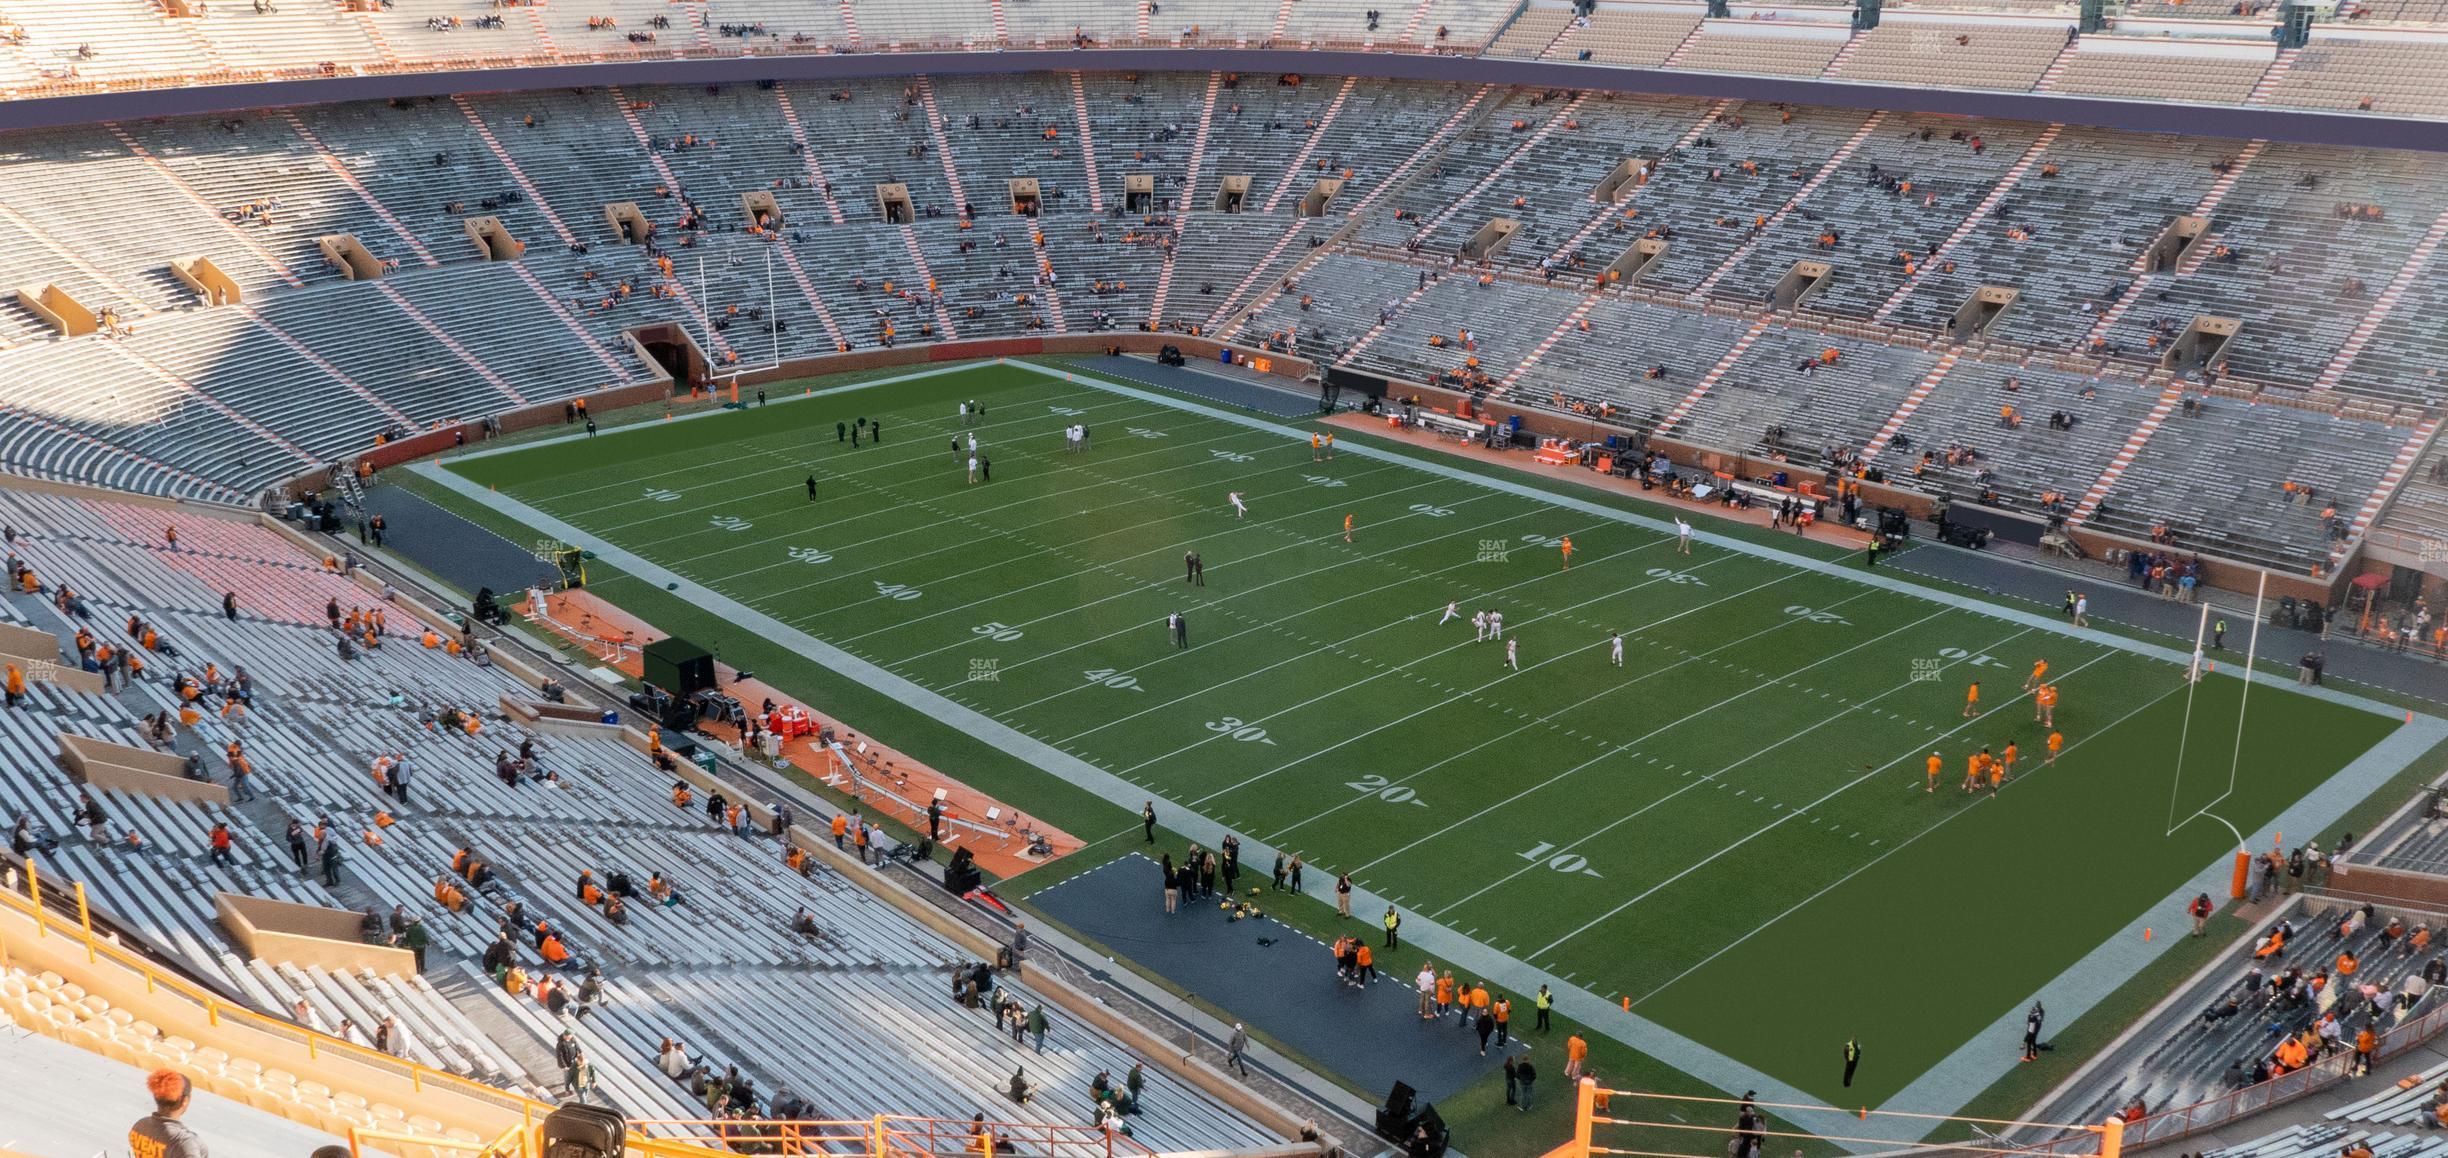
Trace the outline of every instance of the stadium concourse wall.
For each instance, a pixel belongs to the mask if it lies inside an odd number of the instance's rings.
[[[253,74],[201,73],[163,79],[174,87],[22,95],[0,103],[0,130],[54,127],[326,103],[597,86],[741,84],[767,80],[819,82],[925,74],[939,76],[1081,71],[1207,71],[1310,74],[1757,101],[2077,125],[2137,132],[2448,153],[2448,122],[2361,112],[2123,100],[2049,93],[1954,89],[1482,56],[1477,51],[1403,52],[1347,46],[1168,47],[1140,44],[1082,49],[1004,48],[976,52],[943,45],[902,52],[845,52],[830,47],[752,56],[658,56],[571,63],[501,62],[502,66],[373,72],[358,66]]]

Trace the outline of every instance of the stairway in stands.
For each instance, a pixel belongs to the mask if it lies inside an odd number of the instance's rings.
[[[542,196],[540,191],[526,176],[521,168],[465,96],[455,95],[450,99],[503,168],[529,204],[537,211],[564,246],[575,247],[577,238]]]
[[[2303,48],[2287,48],[2279,51],[2243,102],[2247,105],[2266,105],[2299,60]]]
[[[1657,426],[1656,432],[1662,434],[1676,431],[1713,387],[1763,334],[1769,323],[1765,315],[1753,322],[1720,359],[1666,415]]]
[[[1873,321],[1883,321],[1900,306],[1918,284],[1932,269],[1940,267],[1952,249],[1970,236],[1997,208],[2035,165],[2064,128],[2059,124],[2050,124],[2017,161],[1993,186],[1988,193],[1936,249],[1922,258],[1914,273],[1873,314]]]
[[[2420,423],[2352,518],[2345,537],[2334,544],[2329,555],[2332,568],[2343,565],[2399,488],[2436,435],[2441,420],[2434,416]]]
[[[1091,212],[1100,214],[1104,211],[1103,191],[1097,165],[1097,153],[1090,112],[1084,88],[1083,74],[1076,71],[1069,73],[1069,84],[1075,116],[1077,138],[1084,166]]]
[[[1888,445],[1924,401],[1939,385],[1962,356],[1961,348],[1949,348],[1923,376],[1897,407],[1878,432],[1863,448],[1862,456],[1865,460],[1875,457]]]
[[[1638,195],[1645,183],[1636,186],[1613,202],[1599,204],[1595,213],[1577,229],[1572,236],[1547,257],[1546,262],[1561,264],[1572,255],[1609,220],[1613,219],[1617,210]],[[1692,146],[1734,103],[1729,100],[1721,100],[1714,103],[1664,154],[1670,157]]]
[[[1739,247],[1694,288],[1690,296],[1696,300],[1705,297],[1716,284],[1731,273],[1785,217],[1829,180],[1871,135],[1882,122],[1886,114],[1882,111],[1871,115],[1788,200],[1756,227]]]
[[[2182,398],[2181,384],[2170,382],[2150,412],[2140,421],[2097,480],[2084,494],[2068,521],[2079,527],[2095,513],[2107,494],[2177,407]]]
[[[1223,73],[1210,72],[1199,121],[1192,142],[1179,198],[1172,213],[1174,245],[1167,248],[1152,298],[1148,318],[1150,324],[1161,326],[1171,284],[1175,273],[1177,253],[1189,213],[1197,203],[1197,188],[1202,172],[1203,159],[1214,121],[1214,113],[1223,82]]]
[[[2084,340],[2085,346],[2102,341],[2115,325],[2143,295],[2153,278],[2162,275],[2148,271],[2148,250],[2136,256],[2126,272],[2129,280],[2125,292],[2101,314]],[[2255,140],[2246,145],[2205,192],[2191,212],[2191,216],[2209,219],[2251,164],[2264,151],[2267,141]],[[2160,272],[2171,275],[2181,275],[2199,264],[2214,248],[2214,229],[2198,237],[2176,270]]]
[[[483,360],[452,337],[446,329],[438,324],[385,281],[377,280],[370,284],[398,309],[415,321],[443,346],[464,362],[488,385],[517,405],[527,405],[530,400],[520,393],[506,380],[492,370]]]
[[[2426,271],[2430,260],[2448,234],[2448,211],[2443,211],[2435,220],[2387,286],[2374,299],[2372,305],[2350,334],[2347,340],[2316,380],[2314,389],[2320,391],[2333,390],[2417,278]]]
[[[284,109],[279,114],[300,138],[325,164],[327,168],[353,192],[364,205],[389,227],[424,266],[432,267],[441,264],[416,235],[361,183],[356,176],[293,111]]]
[[[780,82],[775,82],[773,89],[782,117],[793,142],[795,152],[802,158],[811,186],[822,198],[832,224],[844,225],[846,218],[831,189],[815,150],[811,146],[807,132],[790,99],[786,86]]]
[[[1532,153],[1555,132],[1571,120],[1589,96],[1586,91],[1575,95],[1565,107],[1556,111],[1487,173],[1428,220],[1412,235],[1413,242],[1424,240],[1443,224],[1472,203],[1478,196],[1505,176],[1520,159]]]
[[[1319,144],[1342,111],[1357,83],[1357,77],[1347,77],[1337,94],[1318,118],[1317,127],[1309,133],[1302,146],[1287,166],[1283,177],[1277,181],[1261,212],[1272,214],[1276,211],[1309,165]]]

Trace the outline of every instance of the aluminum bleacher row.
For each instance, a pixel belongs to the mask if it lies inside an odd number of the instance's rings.
[[[809,357],[883,342],[1191,326],[1339,357],[1410,379],[1473,370],[1530,400],[1598,399],[1714,444],[1752,449],[1777,425],[1806,456],[1865,445],[1900,418],[1910,441],[1975,446],[1999,496],[2086,489],[2078,467],[2142,428],[2128,407],[2087,412],[2071,457],[2026,433],[2000,439],[1943,377],[1920,392],[1965,300],[1985,285],[2021,295],[1977,340],[1976,361],[2021,365],[2073,356],[2141,390],[2206,389],[2197,367],[2151,370],[2158,351],[2197,315],[2243,324],[2214,370],[2297,402],[2236,432],[2258,454],[2220,458],[2199,438],[2150,438],[2099,516],[2117,530],[2170,525],[2184,544],[2292,569],[2324,566],[2338,547],[2317,511],[2280,509],[2282,483],[2310,483],[2352,514],[2442,397],[2427,314],[2448,292],[2428,270],[2448,199],[2432,156],[2143,136],[2092,129],[1806,107],[1305,77],[1093,73],[502,93],[49,130],[0,139],[0,273],[112,311],[122,332],[61,340],[21,304],[0,308],[1,458],[19,472],[231,501],[395,434],[649,378],[624,331],[677,321],[717,360]],[[1996,47],[1997,27],[1954,19],[1897,21],[1905,54]],[[1729,354],[1801,261],[1829,267],[1796,311]],[[1644,237],[1666,242],[1635,283],[1587,303],[1593,275]],[[378,280],[346,280],[316,243],[347,233],[392,267]],[[173,271],[204,258],[239,285],[245,304],[206,307]],[[2211,224],[2178,264],[2154,271],[2142,255],[2175,221],[2198,214]],[[527,248],[519,261],[486,261],[463,222],[490,216]],[[607,207],[632,204],[652,226],[669,271],[608,224]],[[1455,255],[1499,219],[1516,223],[1508,243],[1479,263]],[[1626,326],[1644,349],[1637,365],[1593,365],[1592,351],[1622,337]],[[886,223],[878,186],[906,188],[915,220]],[[1037,181],[1041,216],[1013,216],[1010,181]],[[1629,164],[1643,174],[1609,205],[1592,191]],[[1805,377],[1798,351],[1832,345],[1846,356]],[[1298,211],[1325,178],[1342,182],[1320,217]],[[741,199],[770,194],[781,220],[753,223]],[[1875,69],[1886,56],[1866,44],[1844,66]],[[1152,181],[1149,204],[1127,205],[1127,181]]]
[[[172,549],[163,510],[131,504],[0,489],[0,520],[14,531],[12,550],[49,583],[71,585],[91,607],[82,625],[113,646],[128,646],[123,618],[139,613],[177,650],[149,655],[148,676],[114,693],[88,694],[37,681],[22,708],[0,713],[0,811],[30,815],[60,841],[41,861],[46,877],[81,880],[116,924],[262,1011],[369,1043],[382,1020],[394,1018],[403,1057],[543,1097],[560,1081],[546,1046],[566,1027],[591,1051],[603,1096],[645,1116],[699,1118],[705,1109],[654,1065],[663,1038],[683,1041],[696,1060],[818,1097],[823,1116],[856,1118],[886,1112],[963,1117],[996,1096],[1016,1066],[1047,1091],[1085,1090],[1096,1071],[1124,1072],[1135,1060],[1118,1040],[1057,1015],[1042,1053],[1012,1043],[991,1016],[952,1001],[949,970],[967,962],[961,949],[832,868],[790,873],[773,836],[721,827],[698,806],[680,810],[645,755],[610,737],[527,733],[497,703],[527,690],[499,669],[420,644],[397,611],[385,645],[343,661],[324,618],[327,599],[355,609],[379,598],[258,526],[181,511]],[[81,791],[52,761],[62,732],[144,747],[143,718],[176,707],[168,676],[212,665],[252,677],[254,709],[180,726],[175,751],[199,754],[211,779],[227,781],[226,744],[243,742],[260,797],[226,806],[189,804],[123,791],[92,791],[109,820],[99,843],[75,820]],[[432,933],[424,975],[400,978],[246,960],[216,925],[214,895],[224,891],[417,919]],[[476,970],[511,898],[558,930],[581,962],[604,973],[607,996],[583,1017],[560,1017]],[[1263,1128],[1164,1073],[1151,1073],[1147,1110],[1131,1120],[1137,1139],[1160,1150],[1265,1145]],[[224,1074],[236,1062],[81,1007],[73,1016],[97,1045]],[[666,908],[641,895],[620,927],[573,895],[581,871],[605,881],[613,871],[668,880],[684,903]],[[292,862],[285,827],[328,825],[344,852],[338,887]],[[466,847],[499,874],[456,913],[436,902],[434,884]],[[77,625],[43,597],[7,594],[8,617],[65,636]],[[503,783],[495,759],[531,739],[552,779]],[[386,797],[368,771],[380,755],[404,756],[412,770],[406,802]],[[1078,1122],[1082,1105],[1055,1096],[997,1114],[1047,1124]],[[323,1099],[334,1122],[399,1127],[397,1114]],[[237,834],[232,864],[213,863],[207,835],[216,822]],[[475,714],[482,730],[468,734],[433,722],[449,707]],[[522,934],[516,955],[531,970],[543,963]],[[1041,998],[1008,977],[1003,986],[1031,1007]],[[813,915],[819,936],[792,930],[798,912]],[[221,614],[226,591],[240,592],[240,617]],[[911,1052],[914,1039],[958,1046]],[[304,1089],[293,1074],[278,1096]]]
[[[2342,925],[2359,910],[2337,901],[2305,895],[2282,904],[2263,925],[2127,1035],[2089,1071],[2054,1094],[2049,1110],[2074,1114],[2067,1121],[2095,1121],[2139,1101],[2148,1113],[2183,1117],[2186,1108],[2242,1089],[2257,1063],[2270,1061],[2281,1042],[2333,1017],[2343,1048],[2350,1053],[2359,1030],[2369,1026],[2379,1036],[2435,1010],[2443,997],[2421,975],[2441,957],[2437,943],[2416,951],[2407,944],[2427,914],[2374,911],[2347,934]],[[2433,1104],[2435,1076],[2408,1092],[2387,1086],[2386,1092],[2341,1108],[2330,1117],[2407,1124]],[[2282,997],[2275,990],[2291,969],[2326,982],[2301,1001]],[[2255,951],[2280,920],[2295,930],[2280,952],[2256,959]],[[2387,995],[2386,1013],[2377,1012],[2365,989]],[[2344,952],[2358,959],[2351,977],[2338,972]],[[2395,916],[2402,935],[2392,943],[2382,933]],[[2266,1152],[2240,1147],[2210,1154],[2246,1155]],[[2332,1141],[2321,1154],[2336,1154],[2343,1144]]]

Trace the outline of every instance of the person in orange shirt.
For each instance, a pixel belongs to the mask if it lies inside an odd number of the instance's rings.
[[[2052,730],[2046,740],[2047,758],[2047,763],[2053,765],[2064,744],[2064,738],[2061,732]]]
[[[1986,747],[1969,757],[1967,763],[1967,772],[1963,785],[1963,791],[1972,792],[1985,778],[1992,756]]]
[[[1353,542],[1352,535],[1354,524],[1354,514],[1347,513],[1343,521],[1343,539],[1348,543]]]
[[[1968,686],[1966,701],[1962,714],[1963,718],[1969,718],[1977,714],[1980,695],[1980,684],[1976,680]]]
[[[1323,440],[1319,433],[1313,431],[1311,441],[1313,461],[1318,461],[1322,460]]]
[[[1936,784],[1940,778],[1942,767],[1942,757],[1934,750],[1929,756],[1926,763],[1927,775],[1927,784],[1925,792],[1934,794]]]
[[[1496,1043],[1501,1049],[1508,1041],[1511,1004],[1509,997],[1499,997],[1493,1002],[1492,1011],[1494,1022]]]
[[[1560,540],[1560,549],[1562,560],[1562,569],[1568,570],[1570,566],[1570,561],[1574,548],[1572,540],[1568,535]]]
[[[1576,1032],[1569,1036],[1566,1045],[1566,1067],[1564,1072],[1567,1081],[1578,1081],[1581,1077],[1588,1050],[1587,1042]]]
[[[2016,747],[2010,743],[2006,748],[2002,759],[1992,759],[1988,766],[1988,777],[1991,796],[1996,796],[2010,771]]]
[[[1373,953],[1370,946],[1364,941],[1355,939],[1354,952],[1356,971],[1355,982],[1364,985],[1376,979],[1373,964]]]
[[[2011,739],[2001,753],[2001,759],[2003,774],[2008,777],[2013,777],[2019,754],[2019,744]]]
[[[1451,1010],[1455,994],[1456,984],[1449,968],[1439,976],[1435,985],[1435,1006],[1437,1015],[1442,1016]]]
[[[844,849],[848,823],[847,818],[845,814],[836,813],[831,822],[831,835],[838,851]]]
[[[2055,685],[2043,683],[2034,691],[2035,713],[2035,721],[2045,726],[2053,727],[2053,713],[2058,701],[2058,691]]]
[[[2045,659],[2035,661],[2031,674],[2023,687],[2023,691],[2029,691],[2042,684],[2049,665]]]
[[[5,676],[5,703],[8,708],[16,708],[26,693],[26,685],[25,674],[18,664],[11,662],[6,665]]]

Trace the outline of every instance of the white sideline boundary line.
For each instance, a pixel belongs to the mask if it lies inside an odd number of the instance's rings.
[[[673,584],[674,591],[825,666],[1121,807],[1148,797],[1147,790],[715,592],[541,511],[461,477],[435,461],[404,468],[453,493],[587,549],[637,577]],[[1722,1090],[1756,1089],[1764,1099],[1802,1104],[1820,1099],[1562,979],[1520,961],[1416,913],[1405,921],[1417,944],[1463,969],[1518,992],[1549,986],[1561,1014]],[[1974,613],[2109,649],[2180,665],[2191,659],[2171,648],[2106,633],[2083,632],[2048,616],[1983,601],[1701,530],[1693,538],[1712,547]],[[2448,719],[2414,713],[2412,720],[2297,800],[2274,823],[2283,828],[2314,831],[2327,825],[2448,734]],[[1951,1113],[2012,1066],[2003,1042],[2020,1030],[2022,1003],[2018,1003],[1880,1108]],[[2042,989],[2060,1025],[2078,1017],[2180,938],[2161,938],[2146,947],[2137,934],[2160,908],[2155,905]],[[1359,442],[1342,448],[1352,453],[1631,526],[1670,534],[1672,525],[1649,515]],[[817,396],[971,370],[985,364],[1007,365],[1295,440],[1306,440],[1307,432],[1271,421],[1030,362],[955,363],[828,389]],[[1168,827],[1205,845],[1219,844],[1225,835],[1245,835],[1191,812],[1167,818]],[[2346,692],[2318,686],[2295,691],[2395,720],[2404,710]],[[1887,1133],[1845,1114],[1793,1114],[1797,1126],[1856,1134]],[[2171,906],[2225,877],[2225,857],[2168,895]],[[1934,1126],[1885,1120],[1897,1142],[1918,1141]],[[1354,886],[1354,903],[1366,910],[1389,903],[1380,893]],[[1244,836],[1245,855],[1258,863],[1277,850]],[[550,445],[567,437],[458,456],[453,460]],[[1844,1143],[1841,1148],[1860,1154],[1881,1149],[1878,1143]],[[1320,897],[1331,885],[1322,879],[1309,892]]]

